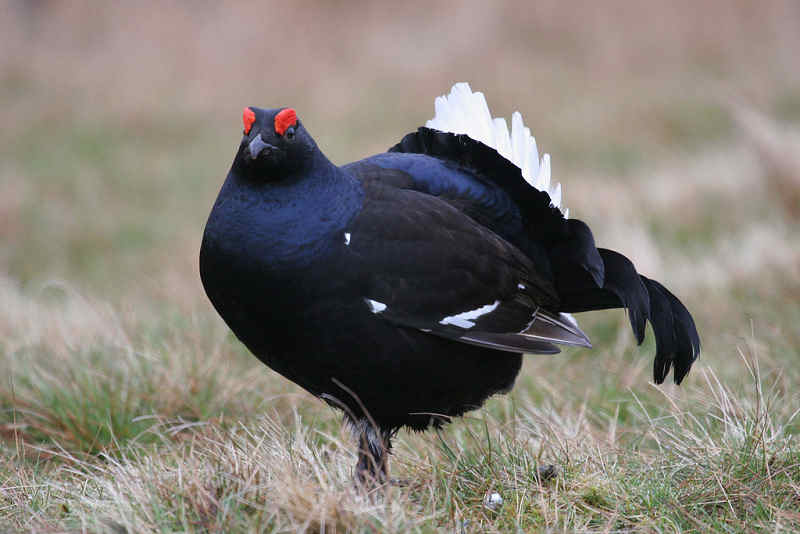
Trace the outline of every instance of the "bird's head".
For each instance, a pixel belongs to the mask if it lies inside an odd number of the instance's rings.
[[[300,170],[310,161],[316,145],[297,117],[295,110],[291,108],[264,109],[253,107],[246,107],[243,111],[243,137],[236,158],[235,165],[247,170],[250,175],[266,181],[277,181],[296,170]]]

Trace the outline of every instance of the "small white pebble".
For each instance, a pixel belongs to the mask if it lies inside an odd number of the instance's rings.
[[[484,505],[488,508],[492,510],[497,510],[503,503],[503,498],[499,493],[495,492],[488,495],[484,500]]]

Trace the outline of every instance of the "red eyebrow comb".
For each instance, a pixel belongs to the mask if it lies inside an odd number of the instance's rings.
[[[276,133],[283,135],[288,128],[297,125],[297,119],[295,110],[291,108],[287,108],[282,110],[275,116],[274,125]]]
[[[256,118],[254,112],[250,107],[245,107],[243,111],[243,115],[244,133],[248,135]]]

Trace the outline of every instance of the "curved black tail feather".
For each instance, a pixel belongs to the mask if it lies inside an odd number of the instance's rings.
[[[604,287],[611,291],[618,296],[623,307],[627,308],[630,322],[639,345],[644,341],[646,320],[651,317],[651,301],[646,288],[631,261],[623,255],[608,249],[598,249],[606,267],[606,277]]]
[[[682,303],[673,294],[657,281],[641,276],[642,280],[649,290],[651,311],[650,320],[655,335],[657,350],[654,365],[654,381],[659,384],[663,382],[672,365],[674,382],[679,385],[699,355],[701,349],[701,345],[694,321],[691,315]]]
[[[656,344],[656,355],[654,363],[654,381],[659,384],[663,382],[672,366],[675,384],[680,384],[699,355],[701,345],[694,321],[686,308],[674,295],[658,282],[640,275],[628,258],[612,250],[598,248],[604,264],[605,278],[603,287],[598,287],[586,273],[575,270],[564,272],[556,271],[557,285],[562,300],[560,311],[573,313],[587,311],[623,307],[627,309],[633,331],[639,344],[643,342],[646,320],[650,322],[654,332]]]
[[[577,219],[567,219],[565,232],[563,238],[554,243],[549,251],[549,255],[553,270],[561,281],[562,286],[575,282],[582,286],[589,282],[591,287],[603,287],[603,282],[605,278],[605,268],[603,259],[596,246],[590,229],[584,222]],[[588,273],[591,277],[591,281],[587,280],[580,272]]]
[[[640,345],[644,338],[646,321],[650,316],[650,298],[647,290],[630,260],[615,251],[599,248],[598,251],[603,261],[605,274],[603,288],[593,284],[591,278],[579,272],[571,272],[568,277],[564,277],[562,272],[557,272],[557,286],[561,299],[561,311],[573,313],[596,310],[616,308],[626,308],[637,341]]]

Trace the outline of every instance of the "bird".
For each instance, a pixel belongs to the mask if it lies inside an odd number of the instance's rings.
[[[571,217],[563,204],[561,184],[552,183],[549,154],[540,158],[535,139],[517,111],[512,115],[510,131],[505,119],[492,117],[484,95],[462,82],[435,100],[435,117],[384,152],[338,167],[323,154],[294,108],[243,108],[243,134],[229,172],[207,219],[199,255],[200,278],[210,302],[238,339],[265,365],[340,411],[359,444],[354,479],[366,488],[389,484],[388,463],[392,440],[400,429],[436,429],[513,387],[525,354],[557,354],[560,345],[592,348],[572,313],[625,307],[636,341],[641,344],[649,321],[657,344],[652,377],[660,385],[672,369],[675,384],[680,384],[701,352],[700,340],[693,318],[681,301],[662,284],[638,273],[632,262],[619,252],[597,247],[588,224]]]

